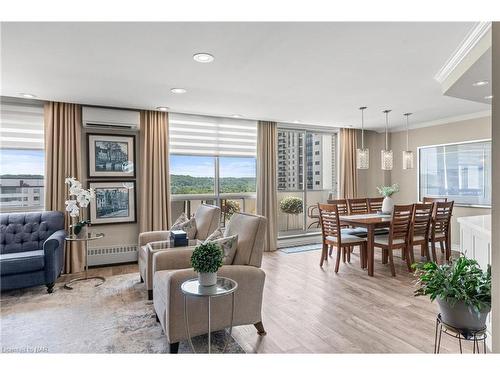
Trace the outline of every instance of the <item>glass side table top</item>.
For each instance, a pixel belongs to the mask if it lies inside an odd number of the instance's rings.
[[[88,241],[100,239],[104,237],[105,236],[104,233],[87,233],[87,236],[85,237],[79,237],[74,235],[70,235],[65,238],[65,240],[70,241]]]
[[[184,282],[181,286],[182,292],[186,295],[202,297],[208,297],[221,296],[228,295],[234,292],[238,287],[237,281],[224,277],[217,277],[217,282],[215,285],[207,287],[199,284],[198,278],[191,279]]]
[[[180,246],[174,247],[174,243],[173,240],[167,240],[150,242],[146,245],[151,249],[149,250],[158,250],[170,248],[178,248],[189,247],[193,247],[197,246],[202,243],[202,241],[195,239],[191,240],[188,240],[188,244],[185,246]]]

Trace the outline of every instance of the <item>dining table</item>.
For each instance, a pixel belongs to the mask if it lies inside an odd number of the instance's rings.
[[[375,233],[377,229],[390,227],[392,219],[392,215],[380,213],[371,213],[369,214],[361,214],[340,216],[339,219],[341,225],[345,225],[353,227],[357,227],[366,228],[367,232],[367,260],[368,276],[374,276],[374,245]]]

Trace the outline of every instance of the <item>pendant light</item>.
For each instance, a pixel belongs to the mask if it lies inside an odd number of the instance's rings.
[[[364,111],[367,107],[366,106],[358,108],[361,110],[361,148],[357,148],[357,169],[368,169],[369,167],[369,149],[364,147]]]
[[[403,163],[403,169],[413,169],[414,167],[414,159],[413,152],[409,150],[409,116],[413,113],[405,113],[404,115],[406,118],[406,150],[402,151]]]
[[[391,110],[384,110],[383,113],[385,113],[386,118],[385,137],[385,149],[381,151],[381,169],[384,170],[392,170],[393,168],[393,151],[388,149],[388,115]]]

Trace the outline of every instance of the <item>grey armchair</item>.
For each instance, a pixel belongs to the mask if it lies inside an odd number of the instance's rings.
[[[232,217],[225,231],[225,236],[231,236],[238,233],[238,241],[236,253],[232,264],[221,267],[218,272],[218,276],[225,276],[237,281],[238,285],[235,296],[234,326],[249,324],[254,324],[259,335],[266,335],[262,322],[261,310],[265,275],[264,271],[260,269],[264,247],[264,242],[266,227],[266,217],[241,213],[236,213]],[[198,275],[191,269],[190,259],[193,249],[181,249],[157,253],[153,257],[154,280],[153,284],[154,304],[155,312],[170,345],[170,353],[177,353],[179,341],[187,339],[183,315],[183,295],[180,287],[183,282]],[[192,336],[204,334],[208,332],[206,299],[189,299],[190,325],[190,332]],[[213,332],[229,326],[230,322],[231,302],[231,297],[226,296],[212,300],[212,319],[211,326]]]
[[[153,299],[153,276],[152,272],[153,254],[160,251],[171,251],[174,249],[162,249],[152,250],[145,245],[151,242],[168,240],[170,237],[170,231],[151,231],[149,232],[143,232],[139,234],[139,249],[138,260],[140,276],[148,292],[148,299]],[[195,239],[204,240],[219,227],[221,209],[217,206],[205,204],[201,204],[197,209],[194,215],[196,223],[196,234]]]
[[[64,244],[66,233],[64,229],[64,213],[56,211],[49,211],[45,212],[13,213],[0,214],[0,279],[1,290],[17,289],[41,285],[46,285],[48,293],[52,293],[54,284],[56,280],[62,272],[64,255]]]

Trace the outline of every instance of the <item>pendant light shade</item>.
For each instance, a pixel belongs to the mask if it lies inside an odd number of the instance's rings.
[[[402,152],[403,169],[413,169],[414,167],[414,154],[413,152],[409,150],[409,117],[412,113],[405,113],[404,115],[406,118],[406,150]]]
[[[381,169],[384,170],[392,170],[393,168],[393,151],[388,149],[388,115],[391,110],[384,110],[383,112],[385,113],[386,117],[385,138],[385,149],[381,151]]]
[[[361,113],[361,148],[357,149],[356,159],[357,169],[369,169],[369,149],[364,147],[364,110],[368,107],[360,107]]]

